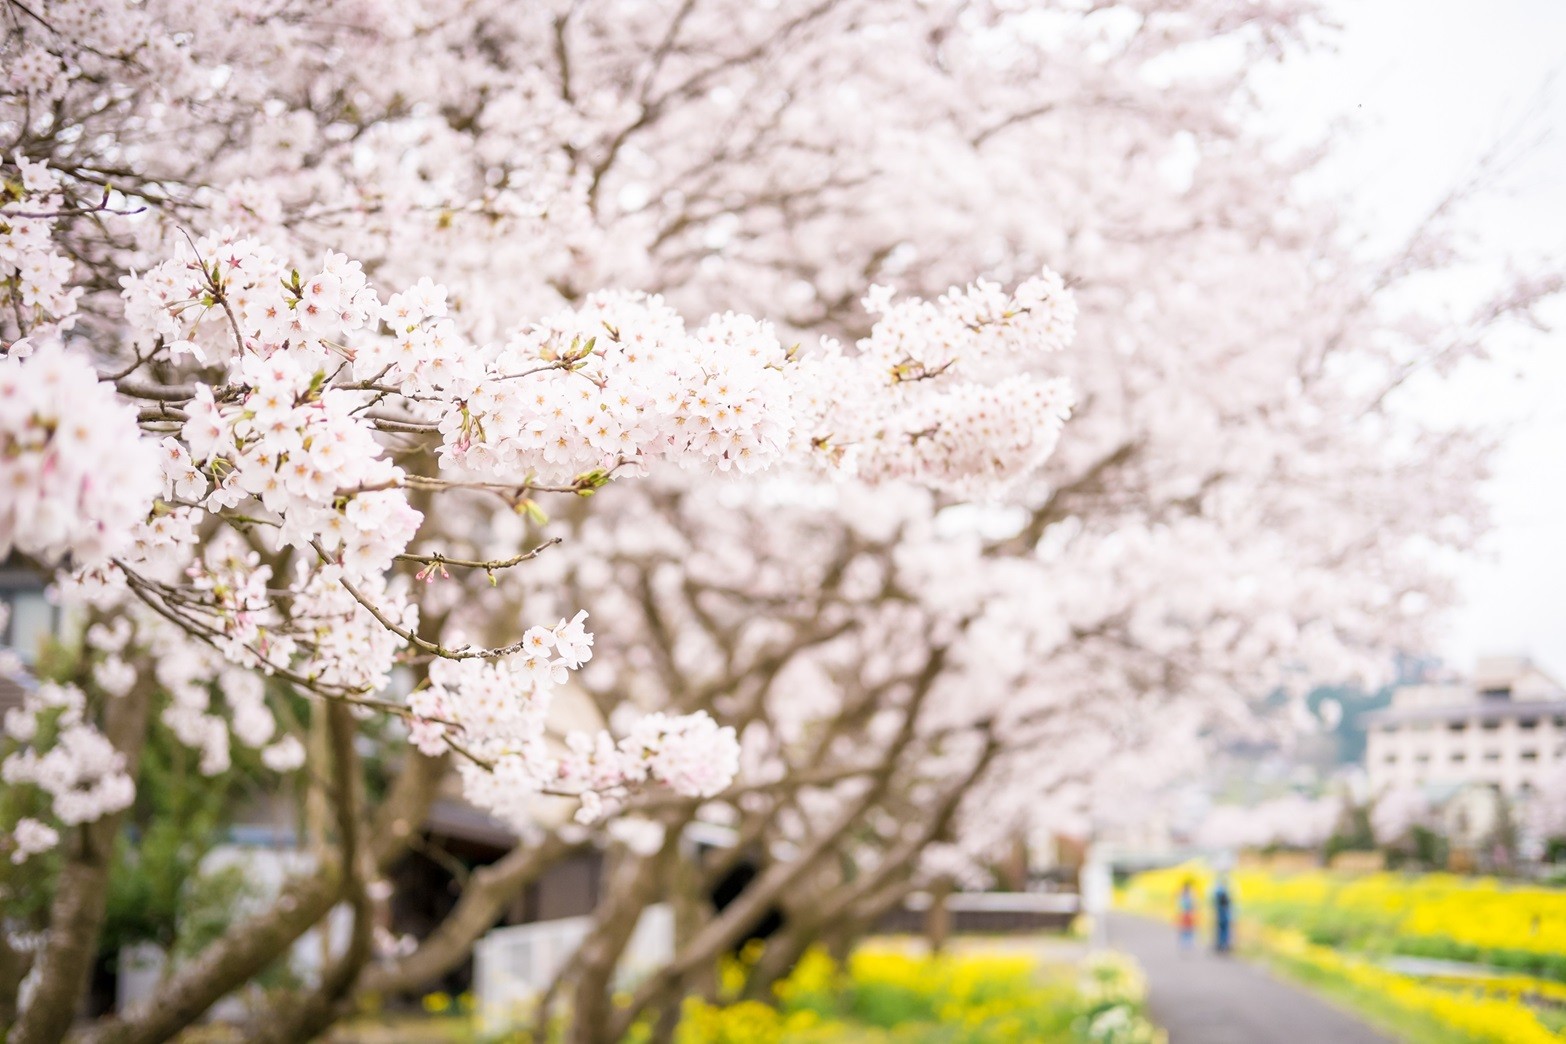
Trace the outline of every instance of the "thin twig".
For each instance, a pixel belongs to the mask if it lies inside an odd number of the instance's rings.
[[[398,560],[432,565],[479,569],[489,572],[509,568],[535,558],[546,549],[562,542],[562,538],[555,537],[529,551],[508,558],[483,561],[455,558],[439,553],[425,555],[411,554],[400,554],[396,556]]]

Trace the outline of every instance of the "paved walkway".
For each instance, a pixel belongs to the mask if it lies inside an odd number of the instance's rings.
[[[1390,1040],[1347,1014],[1299,988],[1275,979],[1263,970],[1232,956],[1223,958],[1200,945],[1190,951],[1180,951],[1174,928],[1148,919],[1122,914],[1109,916],[1109,942],[1115,948],[1133,955],[1143,967],[1149,982],[1149,1009],[1153,1019],[1169,1031],[1170,1044],[1390,1044]]]

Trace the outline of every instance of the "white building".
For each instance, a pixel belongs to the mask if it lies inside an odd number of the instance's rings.
[[[1470,682],[1409,685],[1395,690],[1390,708],[1367,716],[1367,770],[1373,795],[1394,788],[1426,788],[1475,783],[1493,785],[1509,798],[1526,798],[1539,788],[1543,774],[1566,761],[1566,689],[1522,656],[1481,658]]]

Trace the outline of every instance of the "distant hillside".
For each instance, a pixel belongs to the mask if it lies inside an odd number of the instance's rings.
[[[1369,695],[1353,687],[1332,687],[1315,690],[1307,697],[1309,708],[1319,716],[1322,702],[1329,699],[1337,700],[1343,710],[1342,718],[1332,733],[1336,741],[1334,760],[1336,764],[1353,764],[1363,761],[1366,744],[1366,730],[1361,721],[1365,715],[1388,706],[1391,701],[1393,687],[1389,686]]]

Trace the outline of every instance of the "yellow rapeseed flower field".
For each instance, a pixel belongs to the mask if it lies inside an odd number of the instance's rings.
[[[1230,874],[1240,909],[1270,923],[1291,920],[1316,941],[1346,942],[1379,941],[1395,951],[1476,960],[1484,950],[1566,959],[1566,891],[1461,875],[1377,873],[1353,876],[1322,871],[1284,874],[1242,868]],[[1212,871],[1195,864],[1139,875],[1125,894],[1137,907],[1171,910],[1181,882],[1191,876],[1204,893],[1211,885]]]
[[[1146,984],[1135,964],[1114,954],[1089,960],[1080,971],[1067,966],[1044,966],[1036,957],[1021,953],[971,951],[935,956],[913,953],[899,947],[869,945],[856,951],[842,968],[820,952],[810,952],[775,990],[776,1005],[748,1001],[711,1005],[694,998],[686,1002],[676,1040],[683,1044],[969,1044],[1163,1044],[1166,1036],[1141,1013]],[[730,971],[742,977],[744,957]]]
[[[1561,1044],[1562,1037],[1542,1023],[1533,1009],[1513,995],[1495,995],[1481,988],[1438,986],[1388,970],[1369,960],[1326,947],[1308,943],[1300,932],[1267,928],[1261,930],[1260,942],[1267,952],[1288,966],[1311,977],[1322,976],[1334,979],[1362,995],[1375,996],[1381,1004],[1433,1020],[1477,1044]]]
[[[1381,1012],[1432,1021],[1452,1032],[1452,1038],[1488,1044],[1561,1044],[1563,1039],[1540,1015],[1566,1011],[1566,891],[1497,880],[1444,874],[1344,874],[1322,871],[1279,873],[1242,867],[1229,875],[1241,924],[1243,943],[1313,985],[1366,1001]],[[1137,875],[1119,895],[1122,905],[1139,912],[1172,918],[1181,884],[1190,880],[1203,896],[1210,892],[1215,874],[1203,864],[1194,863]],[[1513,970],[1503,975],[1455,966],[1415,977],[1385,963],[1396,956],[1434,957]]]

